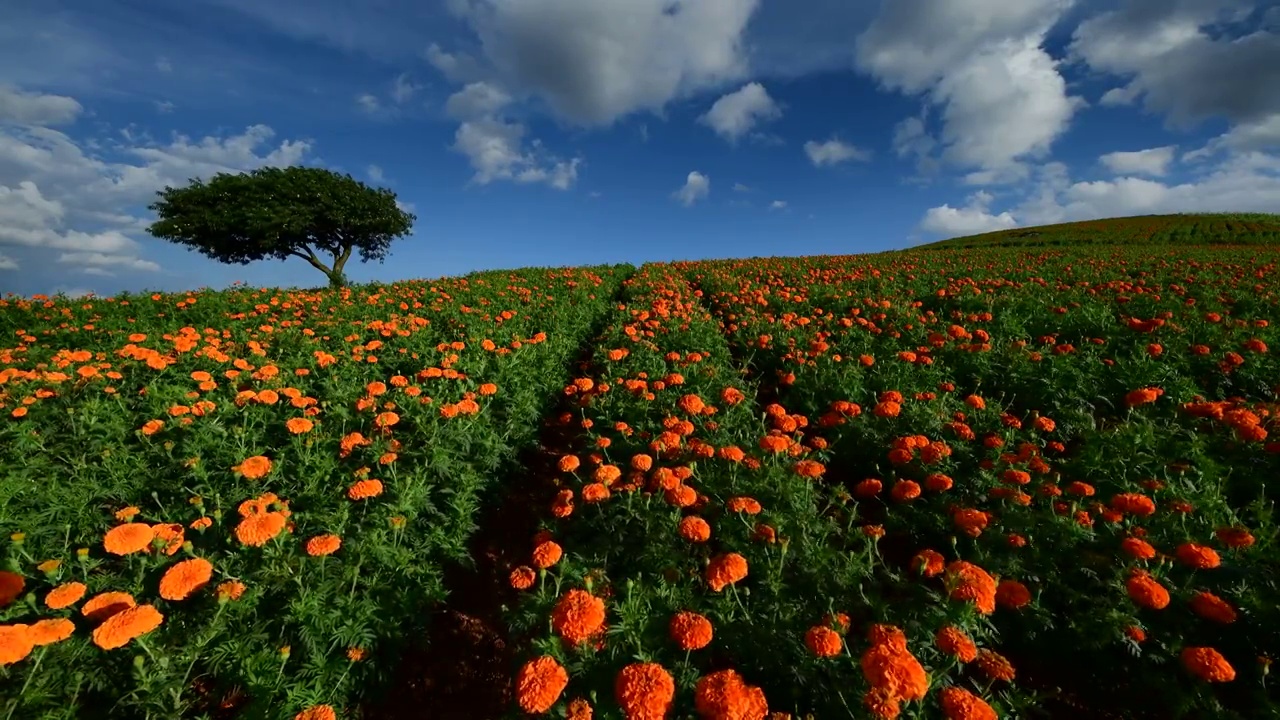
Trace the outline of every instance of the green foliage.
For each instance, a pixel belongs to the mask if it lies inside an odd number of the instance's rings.
[[[399,208],[392,190],[371,188],[347,175],[317,168],[295,166],[286,168],[268,167],[241,174],[219,173],[207,182],[195,178],[186,188],[167,187],[157,193],[160,199],[149,207],[160,218],[147,229],[152,235],[188,247],[220,262],[245,264],[262,259],[300,257],[327,275],[334,286],[345,285],[344,266],[355,250],[363,261],[384,260],[393,240],[409,233],[417,217]],[[320,258],[322,254],[332,258],[328,265]]]
[[[1009,229],[949,239],[919,246],[911,250],[967,249],[1005,247],[1056,247],[1152,245],[1166,246],[1191,245],[1280,245],[1280,215],[1255,213],[1215,213],[1138,216]]]

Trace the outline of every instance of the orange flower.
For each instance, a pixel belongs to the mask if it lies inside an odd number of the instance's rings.
[[[975,663],[981,671],[993,680],[1012,681],[1015,676],[1015,671],[1011,663],[1003,656],[989,649],[981,649]]]
[[[1212,569],[1218,567],[1221,563],[1220,557],[1217,552],[1210,547],[1193,543],[1184,543],[1177,548],[1176,553],[1178,560],[1184,564],[1196,569]]]
[[[79,601],[85,595],[87,588],[83,583],[73,581],[62,584],[50,591],[45,598],[45,603],[50,609],[57,610],[66,608]]]
[[[580,461],[578,457],[574,455],[563,455],[558,462],[558,467],[561,472],[574,472],[580,465]]]
[[[536,578],[536,574],[534,570],[527,566],[519,566],[512,571],[509,576],[509,582],[512,588],[519,590],[525,590],[532,586]]]
[[[951,589],[950,598],[959,601],[972,601],[979,612],[988,615],[994,612],[996,596],[996,584],[994,579],[982,568],[965,561],[956,561],[947,566],[947,582]]]
[[[11,625],[0,625],[0,666],[5,666],[19,662],[27,657],[35,647],[33,635],[29,626],[24,624],[15,624]]]
[[[1145,541],[1139,538],[1133,537],[1127,537],[1121,543],[1121,550],[1132,558],[1140,560],[1149,560],[1155,558],[1157,554],[1155,548]]]
[[[521,667],[516,680],[517,701],[521,709],[530,714],[544,714],[554,706],[568,683],[568,675],[564,668],[551,656],[543,656],[527,662]]]
[[[42,619],[30,626],[29,630],[33,644],[38,647],[55,643],[69,638],[75,630],[75,626],[73,622],[65,618]]]
[[[567,709],[566,720],[592,720],[593,716],[593,711],[589,702],[584,698],[579,697],[574,699],[568,704]]]
[[[95,629],[92,634],[93,643],[106,651],[124,646],[133,639],[150,632],[160,626],[163,621],[163,615],[151,605],[140,605],[123,610],[111,616]]]
[[[98,594],[88,600],[81,608],[81,613],[92,622],[101,622],[126,609],[133,607],[137,604],[130,594],[122,592],[111,591]]]
[[[839,634],[827,626],[820,625],[812,627],[806,632],[805,639],[806,647],[816,656],[821,658],[832,657],[840,653],[843,643]]]
[[[734,669],[726,669],[705,676],[699,679],[695,687],[695,708],[700,716],[712,720],[764,720],[768,713],[767,703],[763,691],[757,687],[748,686],[740,675]]]
[[[1209,647],[1187,647],[1182,650],[1180,658],[1185,668],[1193,675],[1208,682],[1228,682],[1234,680],[1236,675],[1234,668],[1229,663],[1216,649]]]
[[[326,704],[311,706],[301,711],[294,716],[294,720],[336,720],[337,717],[335,709]]]
[[[562,558],[562,550],[560,546],[553,541],[547,540],[537,545],[534,550],[532,556],[534,566],[539,569],[546,569],[555,565]]]
[[[219,584],[217,590],[219,601],[226,599],[231,601],[238,600],[242,595],[246,588],[242,582],[233,580],[224,582]]]
[[[928,687],[928,677],[919,661],[906,649],[905,642],[877,642],[863,654],[860,664],[865,678],[872,687],[878,689],[899,700],[919,700],[924,698]]]
[[[313,429],[314,423],[310,419],[302,418],[291,418],[286,423],[286,429],[293,434],[301,434],[309,432]]]
[[[604,601],[588,592],[580,589],[571,589],[558,601],[552,612],[552,627],[569,645],[580,645],[598,633],[604,624],[606,614]]]
[[[0,607],[6,606],[12,603],[16,598],[20,596],[25,586],[25,581],[23,577],[10,571],[0,570]]]
[[[1027,606],[1031,601],[1031,594],[1027,587],[1018,581],[1005,579],[999,582],[996,591],[995,600],[999,605],[1015,610]]]
[[[682,518],[679,524],[679,534],[688,541],[698,543],[705,542],[710,538],[711,532],[710,525],[702,518],[698,516],[687,516]]]
[[[238,465],[232,467],[232,470],[251,480],[256,479],[260,479],[269,473],[272,467],[272,463],[270,459],[265,456],[257,455],[246,459]]]
[[[1212,593],[1202,590],[1192,597],[1190,604],[1192,610],[1202,617],[1221,624],[1231,624],[1237,619],[1237,613],[1224,599]]]
[[[911,568],[925,577],[934,577],[941,574],[945,568],[945,559],[941,554],[934,550],[930,549],[925,549],[917,553],[913,558],[911,562]]]
[[[670,636],[682,650],[691,651],[700,649],[708,645],[713,638],[713,627],[709,619],[699,614],[687,611],[678,613],[672,618],[669,627]]]
[[[977,648],[973,640],[959,628],[954,626],[945,626],[939,630],[935,637],[935,642],[940,650],[948,655],[952,655],[964,663],[972,662],[977,656]]]
[[[331,555],[341,547],[341,539],[338,535],[332,534],[325,534],[310,538],[307,542],[305,547],[307,554],[314,557]]]
[[[187,599],[210,581],[214,567],[208,560],[201,558],[192,558],[180,562],[169,568],[162,577],[159,589],[161,597],[167,600],[178,601]]]
[[[1155,580],[1150,574],[1143,572],[1134,572],[1126,582],[1126,591],[1134,603],[1142,607],[1157,610],[1161,610],[1168,606],[1170,599],[1168,591]]]
[[[174,524],[160,523],[151,526],[154,534],[154,539],[164,542],[164,546],[162,549],[163,553],[170,556],[174,554],[182,547],[184,540],[184,529],[181,524],[173,523]]]
[[[135,506],[128,506],[123,508],[115,513],[115,518],[122,522],[127,522],[137,515],[141,512],[139,508]]]
[[[114,527],[105,534],[103,542],[106,551],[113,554],[122,556],[149,549],[151,543],[154,537],[154,531],[152,527],[143,523],[126,523]]]
[[[254,547],[261,547],[281,533],[285,529],[287,521],[282,513],[274,511],[254,512],[243,518],[234,531],[236,538],[244,545]]]
[[[998,720],[998,715],[986,701],[963,688],[952,686],[943,689],[940,693],[940,702],[944,716],[948,720]]]
[[[713,591],[719,592],[727,586],[732,585],[748,576],[748,564],[746,558],[736,552],[713,557],[705,572],[706,580]]]
[[[674,678],[660,665],[655,663],[634,663],[622,668],[615,681],[615,696],[627,720],[664,720],[671,708],[675,690]]]
[[[380,480],[374,479],[366,479],[355,482],[348,490],[348,496],[351,500],[356,501],[378,496],[383,492],[383,485]]]

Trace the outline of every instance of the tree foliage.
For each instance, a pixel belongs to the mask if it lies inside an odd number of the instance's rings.
[[[349,176],[318,168],[296,166],[285,168],[268,167],[241,174],[219,173],[206,182],[197,178],[183,188],[167,187],[157,193],[159,199],[149,207],[159,218],[147,229],[155,237],[184,245],[220,262],[243,264],[270,258],[283,260],[291,256],[302,258],[328,276],[333,286],[345,285],[344,266],[357,249],[363,262],[385,259],[392,241],[409,233],[416,217],[398,207],[395,194],[389,189],[371,188]]]

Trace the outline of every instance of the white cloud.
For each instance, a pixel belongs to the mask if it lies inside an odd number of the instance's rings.
[[[781,117],[781,110],[760,83],[754,82],[742,86],[738,91],[722,95],[699,120],[731,143],[735,143],[759,124]]]
[[[1125,151],[1108,153],[1101,156],[1099,160],[1107,169],[1116,174],[1123,175],[1141,174],[1157,177],[1164,176],[1168,171],[1168,167],[1173,160],[1176,147],[1171,145],[1138,151]]]
[[[672,195],[687,208],[700,199],[707,197],[710,191],[710,178],[697,171],[691,171],[687,176],[685,184]]]
[[[122,266],[129,269],[145,271],[157,271],[161,268],[157,263],[139,258],[94,252],[62,253],[58,258],[59,263],[92,267],[113,266]]]
[[[374,164],[372,164],[367,167],[366,172],[367,177],[374,183],[382,183],[385,178],[384,173],[381,167]]]
[[[1028,0],[1013,4],[999,0],[897,0],[885,4],[880,14],[857,40],[858,67],[878,78],[886,87],[912,95],[924,95],[932,104],[941,106],[943,159],[956,165],[1005,173],[1025,156],[1037,157],[1047,153],[1053,141],[1064,132],[1082,101],[1068,96],[1065,82],[1057,70],[1057,64],[1042,48],[1045,35],[1073,0]]]
[[[921,230],[948,237],[976,234],[1015,227],[1018,223],[1008,211],[995,215],[987,211],[993,197],[988,193],[980,191],[970,196],[967,206],[960,208],[953,208],[947,204],[927,210],[919,225]]]
[[[163,73],[171,73],[173,69],[171,62],[165,57],[158,57],[155,63],[156,69]]]
[[[376,114],[381,108],[381,104],[377,97],[368,93],[357,95],[356,101],[362,110],[369,114]]]
[[[510,104],[513,98],[503,90],[489,82],[475,82],[467,85],[462,89],[450,96],[445,105],[446,112],[452,117],[459,120],[466,120],[493,114]]]
[[[479,38],[485,58],[508,87],[519,88],[543,99],[559,117],[583,125],[608,125],[620,117],[639,111],[660,112],[670,101],[743,78],[748,68],[742,35],[761,0],[526,0],[518,3],[501,0],[476,0],[464,14]]]
[[[814,166],[833,165],[852,160],[866,160],[870,158],[870,153],[835,138],[823,142],[807,141],[802,148]]]
[[[394,80],[391,92],[391,97],[396,104],[402,104],[411,99],[422,86],[411,81],[407,73],[402,73]]]
[[[73,122],[84,109],[74,98],[58,95],[24,92],[12,87],[0,84],[0,123],[11,123],[19,125],[46,126],[65,124]]]
[[[735,183],[732,189],[736,192],[748,192],[752,191],[752,188],[740,182]]]
[[[0,270],[19,270],[19,265],[16,260],[0,253]]]
[[[776,209],[780,210],[786,208],[788,204],[786,201],[780,200],[773,200],[769,206],[771,210]]]
[[[473,182],[482,185],[498,180],[510,180],[521,183],[545,183],[556,189],[568,189],[576,181],[581,160],[577,158],[567,161],[544,157],[545,153],[537,153],[540,145],[535,142],[533,150],[526,151],[523,146],[524,126],[492,117],[482,117],[464,122],[456,130],[453,149],[467,157],[474,171]]]
[[[158,113],[165,114],[169,114],[174,110],[175,104],[170,101],[155,101],[154,104]]]
[[[465,54],[445,52],[437,43],[432,43],[423,54],[429,63],[447,79],[452,82],[465,84],[479,81],[483,79],[485,74],[475,59]]]

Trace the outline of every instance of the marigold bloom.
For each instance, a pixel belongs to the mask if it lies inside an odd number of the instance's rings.
[[[341,538],[335,534],[324,534],[310,538],[306,543],[305,548],[308,555],[315,557],[331,555],[340,549],[342,542]]]
[[[553,541],[547,540],[538,544],[533,551],[532,558],[534,566],[539,569],[546,569],[555,565],[562,558],[562,547]]]
[[[1031,603],[1031,594],[1028,588],[1018,581],[1005,579],[1000,581],[996,589],[996,602],[1000,605],[1012,609],[1019,609]]]
[[[826,472],[826,467],[821,463],[811,460],[801,460],[794,465],[794,470],[799,476],[812,479],[816,479],[822,476]]]
[[[593,710],[589,702],[584,698],[578,697],[570,701],[567,708],[566,720],[592,720],[593,716]]]
[[[92,643],[105,650],[109,650],[124,646],[133,639],[150,632],[159,627],[165,617],[151,605],[141,605],[128,608],[117,613],[108,618],[92,632]]]
[[[301,711],[294,716],[294,720],[336,720],[337,716],[334,708],[326,704],[311,706]]]
[[[713,591],[719,592],[727,586],[735,583],[747,577],[748,573],[748,564],[746,558],[736,552],[713,557],[705,572],[706,580]]]
[[[563,455],[558,462],[558,467],[561,472],[574,472],[580,465],[580,459],[575,455]]]
[[[1134,537],[1127,537],[1121,543],[1121,550],[1126,554],[1135,559],[1142,560],[1149,560],[1156,557],[1156,549],[1144,540]]]
[[[245,585],[239,581],[232,580],[220,583],[217,588],[217,594],[220,601],[225,600],[223,599],[232,601],[237,600],[241,597],[246,589]]]
[[[265,456],[259,455],[245,459],[239,465],[233,466],[232,470],[239,473],[248,479],[258,479],[263,477],[269,473],[272,467],[272,463],[270,459]]]
[[[164,574],[160,582],[159,590],[161,597],[167,600],[178,601],[186,599],[208,583],[212,576],[213,566],[208,560],[201,558],[193,558],[174,564]]]
[[[527,566],[520,566],[511,571],[509,578],[509,582],[511,587],[517,590],[525,590],[532,586],[536,579],[536,572],[531,568]]]
[[[377,479],[370,478],[358,481],[349,487],[348,492],[348,497],[354,501],[358,501],[378,496],[383,492],[383,485],[381,481]]]
[[[60,585],[49,591],[45,598],[45,603],[48,608],[55,610],[63,609],[74,604],[84,597],[87,589],[86,585],[80,582],[72,581]]]
[[[699,614],[687,611],[678,613],[672,618],[669,627],[670,636],[682,650],[689,651],[701,649],[710,643],[713,638],[713,627],[709,619]]]
[[[291,418],[286,423],[286,429],[292,434],[303,434],[309,432],[313,429],[314,423],[310,419],[302,418]]]
[[[235,537],[244,545],[254,547],[261,547],[284,531],[288,521],[280,512],[268,511],[254,513],[244,517],[234,530]]]
[[[819,658],[832,657],[840,653],[843,643],[839,634],[828,626],[819,625],[810,628],[805,635],[805,643],[810,652]]]
[[[25,586],[25,581],[22,576],[12,572],[4,570],[0,570],[0,608],[10,604],[20,596]]]
[[[63,641],[71,636],[76,628],[71,620],[64,618],[41,619],[29,627],[29,631],[33,645],[38,647]]]
[[[695,709],[701,717],[710,720],[763,720],[768,714],[768,706],[762,689],[747,685],[741,676],[733,669],[726,669],[704,676],[697,681],[695,688]]]
[[[1231,624],[1237,619],[1237,613],[1227,601],[1212,593],[1206,591],[1196,592],[1189,603],[1193,611],[1203,618],[1222,624]]]
[[[29,626],[25,624],[13,624],[9,625],[0,625],[0,667],[16,663],[24,659],[31,653],[35,646],[34,637]]]
[[[1135,604],[1148,609],[1161,610],[1168,606],[1170,599],[1169,592],[1150,575],[1144,572],[1135,572],[1126,580],[1126,589],[1129,596]]]
[[[185,531],[183,525],[176,523],[160,523],[152,525],[154,536],[153,544],[157,541],[165,543],[161,550],[165,555],[174,555],[183,545],[185,538]]]
[[[917,553],[912,559],[910,565],[912,569],[926,577],[934,577],[941,574],[945,568],[945,559],[941,554],[934,550],[930,549],[924,549]]]
[[[148,549],[154,537],[154,531],[152,527],[144,523],[126,523],[114,527],[105,534],[103,542],[104,549],[111,554],[123,556]]]
[[[1252,546],[1255,542],[1254,536],[1246,528],[1234,527],[1224,527],[1216,530],[1215,533],[1218,539],[1228,548],[1243,548]]]
[[[1015,671],[1011,663],[1003,656],[989,649],[981,649],[976,660],[977,667],[992,680],[1011,681],[1015,678]]]
[[[1183,665],[1191,674],[1207,682],[1229,682],[1235,679],[1236,674],[1234,669],[1222,654],[1212,647],[1185,647],[1180,654],[1180,658]]]
[[[727,503],[727,508],[732,512],[740,512],[752,515],[758,514],[762,511],[762,507],[760,503],[754,499],[749,497],[733,497]]]
[[[940,704],[946,720],[998,720],[998,716],[994,709],[984,700],[966,689],[954,686],[943,688],[939,695]]]
[[[710,538],[711,532],[711,527],[704,519],[698,516],[687,516],[682,518],[679,524],[679,534],[688,541],[698,543],[705,542]]]
[[[518,705],[528,714],[543,714],[550,710],[555,704],[568,683],[568,673],[552,656],[543,656],[527,662],[521,667],[516,680],[516,693]]]
[[[655,663],[634,663],[623,668],[619,673],[615,681],[615,696],[627,720],[664,720],[671,708],[675,690],[674,678],[660,665]]]
[[[875,644],[862,655],[860,665],[867,682],[873,687],[901,700],[919,700],[925,697],[929,683],[927,673],[917,659],[903,646],[888,642]]]
[[[100,622],[107,619],[117,613],[136,605],[134,598],[127,593],[114,591],[101,593],[89,599],[81,608],[81,614],[92,622]]]
[[[977,658],[977,647],[971,638],[959,628],[949,625],[940,629],[935,636],[935,643],[942,652],[954,656],[965,664],[971,662]]]
[[[604,601],[588,592],[580,589],[571,589],[558,601],[552,612],[552,627],[569,645],[580,645],[598,633],[604,625],[606,614]]]
[[[1218,567],[1221,563],[1220,557],[1217,552],[1210,547],[1193,543],[1184,543],[1177,548],[1176,553],[1177,559],[1184,564],[1196,569],[1212,569]]]
[[[973,602],[980,613],[989,614],[994,613],[996,596],[996,582],[984,569],[965,561],[953,561],[947,568],[947,581],[951,591],[950,596],[953,600]]]

